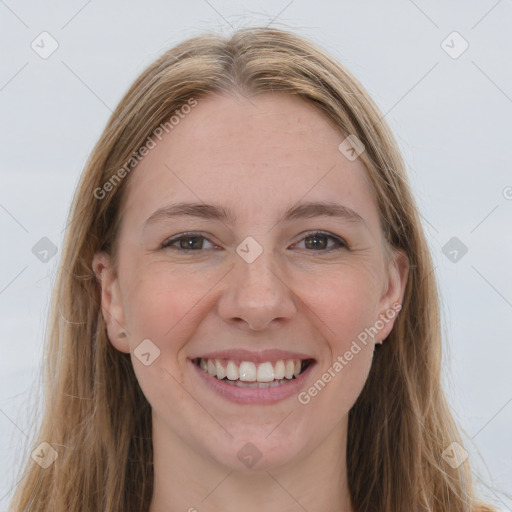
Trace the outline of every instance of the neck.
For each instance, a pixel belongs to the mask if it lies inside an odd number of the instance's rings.
[[[241,510],[245,512],[261,512],[263,505],[265,512],[293,512],[304,510],[311,512],[353,512],[350,499],[346,469],[346,421],[333,430],[313,452],[296,458],[282,466],[244,473],[219,464],[210,458],[198,453],[171,433],[155,416],[153,422],[154,469],[154,483],[153,496],[149,512],[233,512]]]

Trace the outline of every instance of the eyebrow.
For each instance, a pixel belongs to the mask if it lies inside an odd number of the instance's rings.
[[[144,222],[144,226],[162,219],[184,216],[198,217],[203,219],[216,220],[234,225],[237,219],[235,213],[231,210],[220,205],[191,202],[178,202],[158,209]],[[355,222],[360,223],[366,226],[364,219],[356,212],[350,208],[338,203],[332,202],[304,202],[288,207],[278,220],[277,223],[301,219],[327,216],[341,218],[351,222]]]

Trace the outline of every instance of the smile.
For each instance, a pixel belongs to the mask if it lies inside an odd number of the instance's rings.
[[[313,368],[316,364],[316,360],[305,356],[298,358],[298,354],[285,353],[280,351],[269,351],[268,355],[260,354],[256,356],[245,351],[229,351],[229,355],[220,353],[208,355],[188,359],[192,372],[198,379],[198,385],[205,386],[205,393],[209,396],[217,396],[224,400],[247,405],[270,405],[294,397],[305,387]]]
[[[221,359],[197,358],[193,361],[200,367],[202,371],[217,379],[236,386],[252,388],[267,388],[281,385],[295,379],[304,372],[313,360],[311,359],[304,360],[298,359],[293,359],[263,362],[259,364],[249,361],[238,361]]]

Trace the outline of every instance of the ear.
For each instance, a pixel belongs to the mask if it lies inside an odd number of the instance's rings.
[[[409,261],[407,256],[404,251],[398,249],[392,248],[392,255],[388,264],[388,269],[387,276],[384,287],[384,292],[379,302],[378,317],[384,325],[375,336],[376,341],[382,342],[390,333],[392,329],[397,315],[402,306],[409,270]]]
[[[106,324],[108,336],[113,346],[118,350],[129,354],[130,350],[125,326],[124,311],[122,305],[118,279],[113,270],[111,258],[106,252],[96,253],[93,259],[92,267],[101,288],[101,300],[102,314]]]

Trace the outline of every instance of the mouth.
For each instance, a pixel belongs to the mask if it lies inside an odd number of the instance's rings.
[[[257,363],[250,361],[213,358],[199,357],[192,360],[195,365],[201,369],[201,371],[217,380],[233,386],[237,386],[243,388],[251,388],[264,389],[282,386],[287,384],[297,379],[314,363],[314,359],[281,359],[274,361],[265,361]]]

